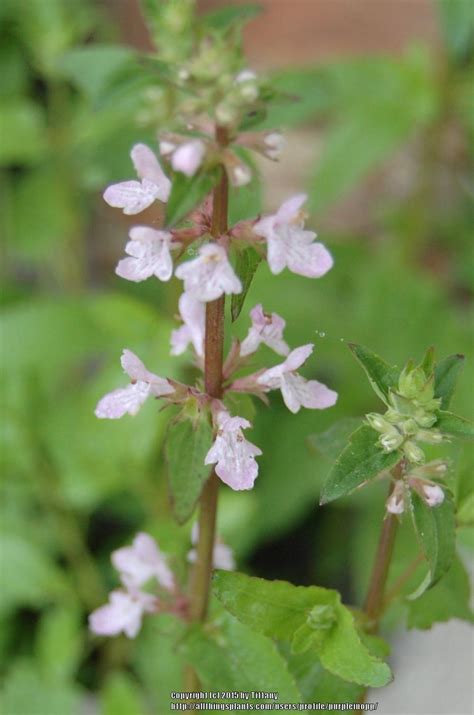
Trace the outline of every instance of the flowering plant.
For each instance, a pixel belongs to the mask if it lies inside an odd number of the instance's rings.
[[[170,335],[170,353],[177,356],[190,351],[197,377],[192,385],[150,371],[131,349],[124,349],[120,363],[130,382],[99,398],[95,413],[99,419],[117,419],[135,415],[150,396],[174,413],[168,424],[165,452],[168,466],[170,500],[177,523],[184,524],[198,512],[187,562],[192,566],[189,581],[174,570],[150,534],[138,533],[131,547],[120,548],[111,555],[123,587],[110,593],[109,602],[90,614],[90,629],[99,636],[136,636],[144,618],[165,613],[182,624],[177,642],[188,663],[182,687],[197,694],[201,687],[257,691],[261,682],[278,689],[283,702],[305,701],[293,678],[296,660],[325,669],[335,689],[348,682],[350,697],[362,703],[367,687],[383,687],[392,677],[379,640],[374,636],[386,604],[386,581],[399,518],[410,511],[428,571],[411,598],[418,598],[448,571],[454,555],[454,508],[444,479],[450,467],[443,457],[428,460],[421,445],[438,445],[451,438],[473,436],[470,423],[447,411],[462,360],[458,355],[436,363],[431,349],[417,366],[410,360],[401,372],[358,344],[350,347],[387,409],[384,414],[368,413],[333,464],[322,491],[322,505],[376,480],[388,478],[390,485],[379,548],[364,610],[360,612],[343,604],[339,592],[317,586],[299,587],[283,581],[267,581],[236,572],[232,551],[215,536],[219,483],[235,491],[252,489],[258,476],[261,450],[243,434],[253,424],[234,407],[244,393],[269,404],[268,393],[278,389],[289,412],[327,409],[336,404],[337,392],[315,379],[307,379],[299,372],[314,350],[312,343],[290,348],[284,336],[285,319],[259,303],[250,309],[250,325],[243,341],[229,334],[224,305],[228,296],[232,323],[240,315],[255,271],[264,261],[275,276],[286,269],[304,278],[319,279],[334,267],[331,253],[305,225],[305,194],[297,194],[283,202],[275,213],[229,223],[229,193],[251,182],[253,171],[251,151],[277,161],[283,142],[278,130],[254,131],[251,119],[275,100],[270,87],[245,65],[233,26],[205,32],[192,43],[185,43],[167,70],[173,99],[173,122],[158,135],[159,154],[145,143],[132,146],[131,157],[138,178],[110,185],[104,192],[105,202],[132,217],[158,203],[167,205],[164,225],[157,228],[141,222],[131,228],[125,254],[116,267],[116,275],[129,282],[182,280],[178,305],[180,324]],[[234,663],[236,642],[241,639],[258,654],[259,666],[254,674]],[[251,362],[262,344],[278,355],[282,361],[251,371]],[[314,435],[312,445],[319,448],[322,436]]]

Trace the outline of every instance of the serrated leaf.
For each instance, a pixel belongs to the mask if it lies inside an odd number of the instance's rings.
[[[459,558],[455,558],[450,569],[443,579],[436,584],[433,588],[427,591],[416,600],[408,600],[407,628],[429,629],[434,623],[443,622],[456,618],[471,622],[474,620],[472,612],[469,606],[470,596],[470,587],[469,578]]]
[[[449,412],[443,411],[438,412],[438,419],[435,425],[435,427],[443,433],[457,437],[470,439],[474,438],[474,423],[464,418]]]
[[[296,630],[305,623],[312,608],[316,605],[335,605],[338,600],[338,592],[314,586],[307,587],[295,586],[285,581],[269,581],[235,572],[216,571],[213,578],[213,589],[216,596],[230,613],[252,628],[266,635],[285,640],[291,640]]]
[[[203,201],[213,188],[217,181],[218,177],[218,172],[202,172],[192,177],[188,177],[178,171],[172,178],[172,190],[166,208],[166,224],[167,228],[171,228],[182,220]]]
[[[308,619],[315,606],[333,606],[336,617],[336,621],[324,638],[312,639],[311,644],[325,668],[334,674],[352,682],[374,687],[381,687],[391,679],[390,668],[370,654],[358,635],[352,614],[341,602],[338,592],[314,586],[306,587],[295,586],[285,581],[271,581],[247,576],[243,574],[217,571],[214,576],[214,593],[229,612],[252,629],[272,637],[284,640],[293,640],[297,632],[306,639],[307,631],[301,629]],[[297,649],[300,644],[297,637]]]
[[[307,438],[309,446],[326,457],[332,460],[336,460],[345,447],[351,435],[361,424],[361,418],[349,418],[341,419],[324,432],[318,433],[311,435]]]
[[[464,365],[464,356],[460,354],[455,354],[445,358],[437,363],[435,367],[435,398],[441,398],[441,407],[444,411],[448,408],[455,389],[457,380]]]
[[[166,441],[166,447],[165,452],[168,465],[168,480],[172,507],[174,515],[178,523],[183,523],[191,516],[204,484],[210,473],[210,467],[203,463],[212,443],[212,432],[211,427],[207,419],[203,417],[195,423],[189,419],[184,419],[176,422],[172,421],[169,425]]]
[[[219,619],[214,630],[196,627],[191,630],[181,646],[186,656],[196,669],[203,687],[213,691],[264,692],[278,692],[278,701],[284,703],[298,703],[301,699],[293,678],[289,672],[285,661],[272,641],[259,633],[247,627],[225,612]]]
[[[362,366],[367,375],[374,390],[383,401],[387,402],[390,389],[394,389],[398,386],[399,370],[385,362],[384,360],[367,348],[361,345],[352,343],[348,345],[353,354]]]
[[[346,495],[365,482],[374,478],[383,471],[391,469],[400,460],[400,453],[396,451],[386,454],[378,443],[378,435],[369,425],[363,425],[350,436],[348,445],[339,456],[328,475],[322,489],[320,503],[324,504]]]
[[[242,283],[242,292],[239,294],[233,294],[231,304],[231,315],[233,323],[238,318],[243,307],[245,299],[258,266],[262,259],[261,255],[256,252],[254,248],[248,247],[243,251],[239,252],[235,269]]]
[[[455,533],[454,504],[450,495],[445,489],[445,497],[443,502],[435,507],[429,507],[416,492],[412,492],[413,516],[415,529],[429,566],[429,578],[426,582],[423,591],[435,585],[450,567],[454,557]],[[422,591],[417,588],[416,596],[420,596]]]

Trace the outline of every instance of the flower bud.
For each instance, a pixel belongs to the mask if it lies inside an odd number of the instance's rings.
[[[277,132],[271,132],[264,135],[264,143],[265,147],[263,151],[266,157],[274,161],[276,161],[280,159],[282,151],[285,145],[285,139],[281,133]]]
[[[398,480],[395,484],[395,486],[386,503],[386,508],[389,513],[394,514],[400,514],[404,512],[405,508],[405,485],[402,480]]]
[[[366,415],[366,419],[370,426],[377,431],[383,433],[393,430],[393,427],[385,420],[383,416],[377,413],[370,413]]]
[[[425,460],[425,455],[422,449],[412,441],[408,440],[403,444],[403,450],[408,460],[416,464],[422,464]]]
[[[334,607],[330,605],[317,605],[312,608],[308,616],[307,622],[310,627],[319,630],[330,630],[336,622],[337,618]]]
[[[431,444],[438,444],[442,442],[445,438],[440,431],[435,429],[429,430],[419,430],[416,435],[416,439],[423,442]]]
[[[382,434],[379,441],[384,451],[388,453],[392,452],[398,448],[402,444],[403,440],[403,436],[394,428],[392,428],[392,431]]]
[[[439,486],[435,484],[425,484],[422,489],[423,493],[423,497],[426,503],[431,507],[435,507],[439,505],[444,501],[445,495],[443,489]]]

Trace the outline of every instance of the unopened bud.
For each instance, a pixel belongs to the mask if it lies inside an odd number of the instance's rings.
[[[389,431],[393,430],[392,426],[385,420],[383,416],[377,413],[370,413],[366,415],[366,419],[370,426],[377,431],[383,433],[389,430]]]
[[[431,507],[435,507],[439,505],[444,501],[445,495],[443,489],[437,485],[433,484],[425,484],[422,489],[423,493],[423,497],[426,503]]]
[[[403,450],[405,454],[409,461],[418,464],[422,464],[425,460],[425,455],[422,449],[412,441],[408,440],[403,444]]]
[[[264,136],[264,146],[265,144],[264,152],[265,156],[272,160],[276,161],[280,159],[282,151],[285,145],[285,139],[281,133],[275,132],[270,132]]]
[[[402,480],[398,480],[396,483],[394,488],[386,503],[386,508],[389,513],[394,514],[400,514],[404,512],[405,508],[405,485]]]
[[[416,435],[416,439],[423,442],[431,444],[438,444],[442,442],[445,438],[438,430],[433,429],[431,430],[419,430]]]
[[[403,437],[396,429],[392,428],[393,431],[382,434],[379,441],[385,452],[389,453],[394,451],[401,445],[403,441]]]
[[[307,622],[310,627],[319,630],[330,630],[337,620],[337,616],[334,607],[330,605],[317,605],[312,608],[308,616]]]

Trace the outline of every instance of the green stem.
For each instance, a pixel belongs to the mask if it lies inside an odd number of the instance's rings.
[[[196,560],[192,576],[190,618],[196,622],[204,622],[207,616],[213,561],[219,480],[213,471],[203,489],[200,501],[199,526],[199,535],[196,551]],[[220,398],[222,394],[222,381],[224,330],[224,316],[225,298],[223,297],[206,304],[206,317],[204,375],[205,392],[212,397]],[[212,237],[217,238],[227,230],[228,203],[228,180],[223,168],[222,175],[213,192],[213,210],[211,231]],[[185,674],[185,688],[189,691],[197,690],[200,682],[193,668],[188,668]],[[227,130],[217,126],[216,139],[221,146],[225,146],[228,141]]]

